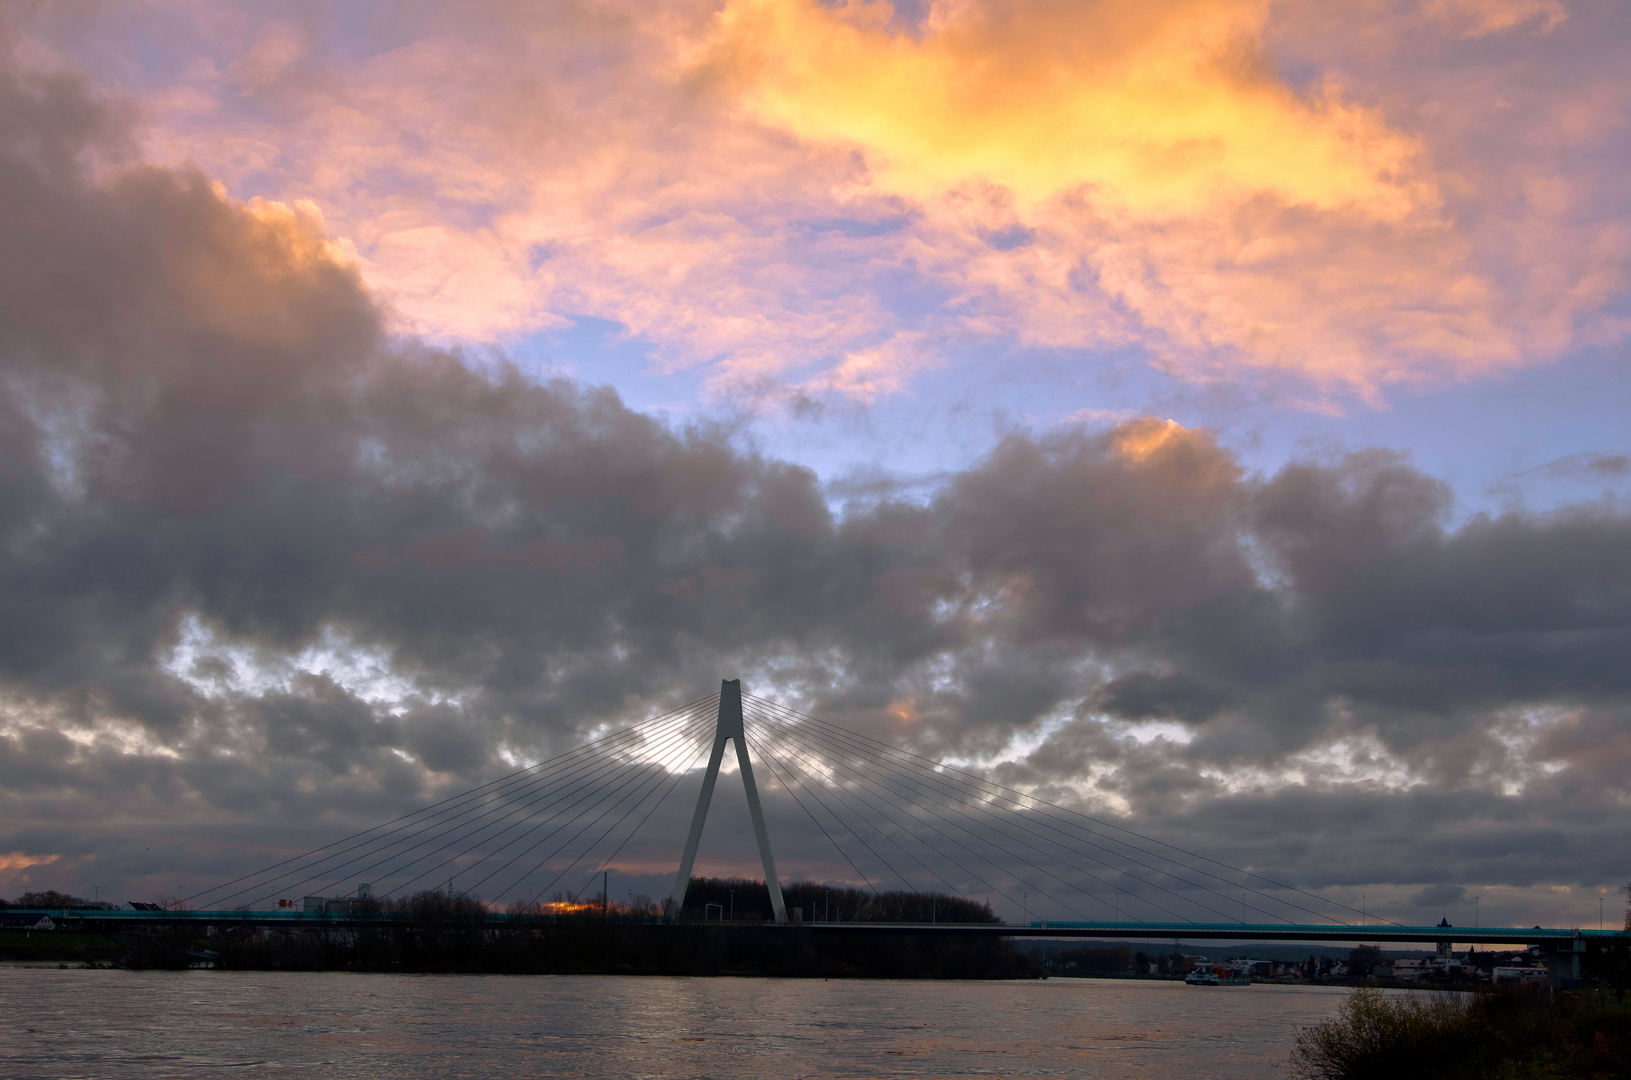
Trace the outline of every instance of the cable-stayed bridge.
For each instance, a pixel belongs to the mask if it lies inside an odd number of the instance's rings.
[[[686,907],[688,886],[729,746],[742,781],[773,922],[819,933],[922,933],[965,935],[1426,942],[1525,943],[1577,954],[1588,940],[1618,933],[1564,928],[1403,926],[1371,918],[1340,901],[1136,832],[741,691],[734,679],[714,694],[438,802],[194,894],[170,910],[62,913],[108,925],[147,922],[285,925],[341,925],[409,917],[394,905],[425,891],[478,900],[485,919],[501,924],[582,909],[605,874],[654,827],[684,821],[687,782],[706,761],[668,902],[643,909],[653,921],[707,917]],[[798,864],[822,858],[866,894],[951,895],[1008,914],[1008,922],[871,922],[844,911],[788,910],[761,790],[780,801],[781,822],[805,821],[801,835],[820,852],[796,851]]]

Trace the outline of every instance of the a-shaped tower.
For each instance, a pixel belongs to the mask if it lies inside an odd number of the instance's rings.
[[[727,739],[734,743],[739,767],[744,784],[775,920],[778,924],[787,922],[787,915],[744,735],[740,680],[723,680],[721,688],[715,737],[710,758],[676,880],[671,909],[672,917],[677,919],[684,901],[707,813],[718,777]]]

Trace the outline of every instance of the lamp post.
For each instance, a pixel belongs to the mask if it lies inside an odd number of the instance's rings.
[[[1362,893],[1361,904],[1361,926],[1365,926],[1365,912],[1366,894]]]
[[[1479,928],[1480,925],[1478,913],[1478,907],[1480,896],[1475,895],[1474,899],[1475,911],[1475,930]]]

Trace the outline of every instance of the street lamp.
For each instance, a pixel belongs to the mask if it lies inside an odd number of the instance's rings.
[[[1479,896],[1475,895],[1474,899],[1475,909],[1475,929],[1478,929],[1480,925],[1479,921],[1478,912]]]

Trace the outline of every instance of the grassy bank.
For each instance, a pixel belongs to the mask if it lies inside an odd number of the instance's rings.
[[[56,931],[31,931],[22,929],[0,928],[0,961],[24,962],[57,961],[78,963],[114,961],[126,950],[116,941],[107,935]]]
[[[1336,1018],[1301,1032],[1292,1055],[1292,1073],[1307,1080],[1464,1080],[1549,1080],[1553,1078],[1631,1078],[1631,1007],[1609,992],[1551,992],[1544,988],[1526,987],[1493,993],[1386,996],[1374,988],[1355,989]]]

